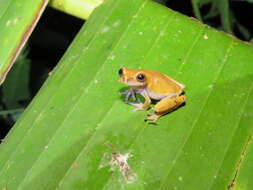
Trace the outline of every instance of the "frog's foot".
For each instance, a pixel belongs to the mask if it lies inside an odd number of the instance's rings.
[[[142,103],[136,103],[138,104],[130,102],[126,102],[126,103],[135,107],[136,108],[131,111],[135,112],[139,110],[145,110],[145,108],[143,108],[144,104]]]
[[[147,122],[152,124],[156,124],[157,119],[162,115],[158,115],[155,113],[148,113],[146,117],[145,116],[144,121],[148,121]]]

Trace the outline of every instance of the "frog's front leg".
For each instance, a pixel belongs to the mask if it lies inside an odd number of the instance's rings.
[[[155,112],[149,115],[145,118],[145,121],[150,121],[151,123],[155,123],[157,119],[163,115],[168,114],[166,113],[170,112],[178,107],[183,103],[185,102],[186,98],[185,96],[178,96],[174,97],[168,96],[168,97],[163,99],[154,106],[154,110]]]
[[[127,103],[136,107],[133,111],[134,111],[134,112],[138,110],[144,110],[148,109],[150,104],[151,104],[151,100],[146,92],[147,91],[142,91],[140,94],[145,98],[145,102],[143,103],[136,103],[138,104],[129,102]]]
[[[131,88],[123,92],[119,92],[121,93],[119,94],[126,95],[125,98],[125,102],[127,103],[131,103],[127,100],[129,100],[130,97],[130,95],[134,102],[135,100],[136,102],[136,95],[135,97],[136,94],[134,90],[134,89]]]

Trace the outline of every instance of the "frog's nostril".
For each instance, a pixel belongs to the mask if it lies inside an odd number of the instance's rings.
[[[121,69],[123,68],[119,69],[118,74],[121,76],[123,73],[123,69]]]

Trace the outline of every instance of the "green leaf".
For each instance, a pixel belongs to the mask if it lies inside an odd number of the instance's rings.
[[[248,142],[245,147],[245,151],[241,154],[241,159],[237,166],[237,171],[238,171],[236,176],[237,178],[231,187],[234,187],[235,190],[247,189],[251,189],[253,185],[252,180],[249,180],[253,178],[252,173],[253,166],[252,168],[253,154],[252,139],[251,136],[248,140]],[[252,104],[251,105],[252,107]]]
[[[221,2],[222,1],[216,0],[217,4],[217,7],[220,13],[221,17],[222,26],[223,26],[225,31],[231,33],[232,33],[232,26],[231,22],[229,4],[229,0],[225,0]]]
[[[238,163],[245,164],[240,155],[248,152],[249,145],[248,139],[252,136],[253,112],[252,100],[253,76],[253,50],[251,46],[168,9],[156,3],[145,0],[129,0],[115,1],[109,0],[95,10],[45,84],[0,147],[0,188],[17,189],[76,189],[116,189],[150,190],[185,189],[205,189],[209,190],[226,189],[232,182],[238,171]],[[118,82],[117,72],[122,66],[132,68],[142,68],[160,71],[187,85],[185,92],[187,99],[186,105],[159,119],[157,126],[149,125],[143,121],[147,111],[132,112],[133,107],[124,103],[118,92],[125,87]]]
[[[235,26],[237,27],[239,31],[242,35],[244,38],[245,39],[248,41],[250,40],[251,35],[249,30],[241,24],[240,23],[232,13],[231,15],[232,21],[234,25]]]
[[[3,102],[6,106],[6,109],[14,109],[24,107],[24,105],[22,106],[21,102],[28,101],[30,97],[29,90],[29,77],[30,65],[30,61],[31,60],[27,59],[28,49],[24,49],[26,50],[22,53],[21,53],[10,72],[8,77],[2,87],[3,97]]]
[[[16,59],[21,50],[34,28],[44,9],[47,4],[48,0],[26,0],[21,2],[20,0],[0,0],[0,37],[1,44],[0,55],[1,60],[0,67],[0,84],[5,80],[6,76],[12,65]]]

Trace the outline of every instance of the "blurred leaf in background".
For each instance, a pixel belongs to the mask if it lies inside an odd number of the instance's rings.
[[[234,15],[234,13],[230,6],[231,1],[227,0],[191,0],[194,14],[197,18],[205,23],[210,24],[209,20],[218,17],[221,23],[221,29],[229,33],[234,33],[235,29],[238,30],[245,40],[249,40],[250,38],[250,31],[240,23],[240,22]],[[201,12],[201,8],[205,7],[203,6],[209,6],[209,10],[207,12],[203,13]],[[243,1],[247,1],[251,3],[253,2],[252,0],[240,0]]]
[[[35,95],[48,76],[48,74],[55,66],[67,48],[82,25],[84,21],[68,15],[64,13],[48,7],[44,10],[47,0],[28,0],[23,4],[18,0],[0,0],[0,13],[5,13],[0,15],[0,25],[4,30],[1,31],[0,41],[3,43],[0,49],[0,53],[1,61],[0,66],[1,76],[6,79],[0,88],[0,138],[3,139],[23,111],[26,106]],[[8,57],[13,56],[13,52],[18,53],[16,48],[21,49],[20,48],[25,42],[31,32],[32,33],[27,44],[26,50],[21,53],[13,65],[12,62]],[[42,13],[43,12],[42,18],[38,23],[36,23]],[[9,68],[11,68],[6,78],[5,77]],[[71,25],[71,27],[66,27],[66,25]],[[22,38],[24,34],[26,38]]]
[[[1,124],[0,133],[0,138],[4,138],[5,135],[8,131],[11,126],[15,123],[22,113],[29,102],[31,97],[30,98],[29,83],[29,78],[31,62],[27,57],[30,50],[26,47],[21,53],[18,57],[10,71],[5,81],[1,87],[1,96],[0,119],[0,126]]]
[[[27,57],[27,56],[29,52],[28,48],[25,48],[21,53],[17,59],[14,65],[10,71],[8,76],[2,86],[3,99],[2,100],[4,103],[5,107],[7,110],[20,108],[25,107],[30,98],[29,87],[29,74],[31,63],[31,62]]]

